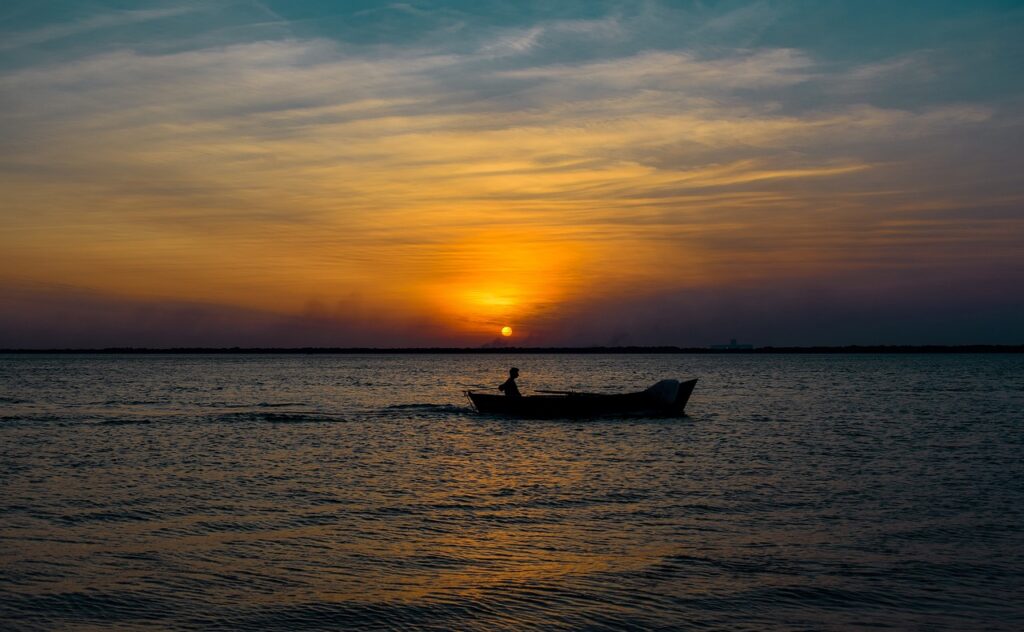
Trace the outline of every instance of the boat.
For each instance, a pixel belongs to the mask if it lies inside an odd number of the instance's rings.
[[[464,392],[479,413],[492,414],[526,418],[587,418],[603,416],[645,416],[672,417],[684,415],[686,405],[697,383],[696,379],[681,382],[673,379],[665,379],[643,391],[621,394],[588,393],[568,391],[537,391],[544,394],[515,397],[470,391]]]

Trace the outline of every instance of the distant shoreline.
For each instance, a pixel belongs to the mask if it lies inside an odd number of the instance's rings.
[[[759,347],[747,349],[720,349],[700,347],[653,346],[583,347],[511,347],[461,348],[449,347],[419,348],[302,347],[294,348],[209,348],[205,347],[139,348],[130,347],[93,349],[0,349],[0,354],[25,355],[56,354],[129,354],[146,355],[227,354],[250,355],[282,354],[303,355],[330,355],[451,354],[695,354],[730,355],[787,354],[897,354],[1024,353],[1024,345],[847,345],[849,346]]]

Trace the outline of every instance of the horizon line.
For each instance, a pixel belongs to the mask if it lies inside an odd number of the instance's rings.
[[[26,348],[0,349],[0,354],[140,354],[241,354],[302,354],[306,355],[323,354],[353,355],[418,354],[542,354],[546,353],[563,354],[713,354],[860,353],[1024,353],[1024,344],[966,344],[962,345],[821,345],[799,346],[762,346],[745,348],[683,347],[668,345],[640,346],[617,346],[497,347],[116,347],[94,348]]]

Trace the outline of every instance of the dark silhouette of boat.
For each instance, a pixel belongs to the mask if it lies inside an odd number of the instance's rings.
[[[644,391],[622,394],[583,393],[568,391],[537,391],[545,394],[516,397],[469,391],[465,392],[478,412],[526,418],[584,418],[604,416],[684,416],[685,407],[697,383],[697,379],[681,382],[671,379],[660,381]]]

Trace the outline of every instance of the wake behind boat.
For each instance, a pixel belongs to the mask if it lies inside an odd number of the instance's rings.
[[[683,416],[686,405],[697,382],[697,378],[683,382],[666,378],[643,391],[621,394],[582,393],[567,391],[541,391],[543,395],[511,396],[465,391],[477,412],[528,418],[582,418],[615,415],[638,416]]]

